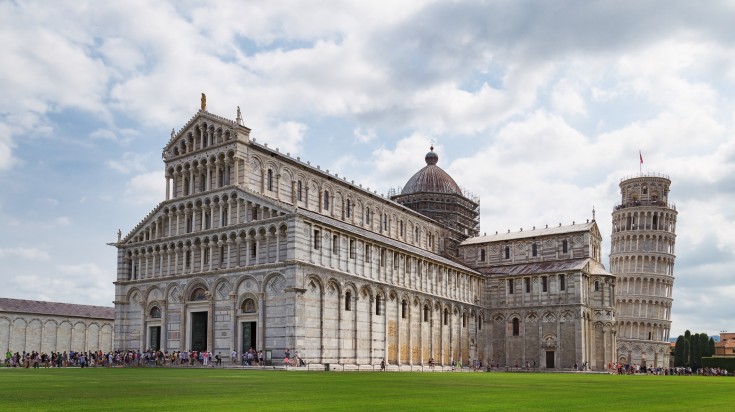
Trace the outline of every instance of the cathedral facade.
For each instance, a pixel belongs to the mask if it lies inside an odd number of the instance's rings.
[[[166,191],[164,199],[131,232],[113,244],[118,249],[114,349],[207,350],[222,354],[254,348],[275,359],[282,358],[286,349],[296,350],[311,364],[376,365],[382,361],[403,368],[429,364],[446,365],[477,360],[498,366],[532,365],[552,370],[571,369],[575,363],[599,370],[615,359],[614,277],[600,263],[600,236],[596,222],[479,237],[479,200],[468,195],[437,165],[438,156],[432,149],[425,157],[427,165],[410,178],[401,192],[387,198],[342,177],[251,139],[239,115],[234,122],[208,112],[204,107],[164,146]]]

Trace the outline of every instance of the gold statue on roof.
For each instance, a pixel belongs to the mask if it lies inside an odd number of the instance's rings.
[[[206,97],[205,93],[201,93],[201,108],[200,108],[202,111],[206,111]]]

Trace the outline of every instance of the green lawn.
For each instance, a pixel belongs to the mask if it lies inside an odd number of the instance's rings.
[[[315,372],[202,369],[104,369],[14,369],[0,368],[0,410],[89,411],[133,410],[140,411],[291,410],[566,410],[732,410],[735,406],[735,378],[705,377],[627,376],[541,373],[535,374],[519,373]]]

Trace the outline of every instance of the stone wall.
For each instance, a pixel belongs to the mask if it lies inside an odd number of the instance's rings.
[[[113,321],[109,319],[92,319],[45,315],[10,313],[0,313],[0,349],[3,353],[9,350],[13,352],[27,352],[38,351],[49,354],[52,352],[89,351],[101,350],[106,353],[112,349],[113,341]]]

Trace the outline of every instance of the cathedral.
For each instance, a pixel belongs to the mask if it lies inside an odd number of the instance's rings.
[[[253,347],[274,361],[297,349],[309,364],[340,364],[350,368],[387,363],[391,368],[406,369],[427,364],[446,365],[478,361],[498,367],[534,366],[543,370],[568,370],[581,365],[600,371],[618,360],[616,309],[616,277],[601,264],[602,236],[595,221],[479,236],[479,200],[466,192],[439,166],[439,156],[432,148],[425,156],[426,165],[410,178],[401,190],[386,197],[290,154],[253,140],[239,113],[234,121],[207,112],[204,100],[201,109],[177,132],[173,132],[163,151],[166,185],[164,199],[125,236],[118,235],[114,327],[114,349],[207,350],[217,353],[243,352]]]

